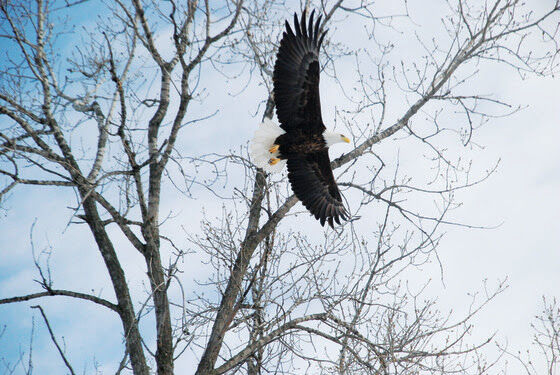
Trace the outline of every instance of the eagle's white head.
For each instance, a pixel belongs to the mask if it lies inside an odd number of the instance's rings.
[[[350,143],[350,139],[345,136],[342,134],[334,132],[326,131],[326,129],[323,133],[323,137],[326,143],[327,147],[329,147],[333,145],[333,144],[345,142],[346,143]]]

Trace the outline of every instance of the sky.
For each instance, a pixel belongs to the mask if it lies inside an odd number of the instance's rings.
[[[509,117],[492,119],[476,132],[476,143],[485,146],[464,152],[475,155],[480,168],[489,168],[499,160],[497,172],[481,184],[457,194],[463,206],[454,214],[463,222],[496,228],[492,229],[470,229],[447,227],[438,253],[444,272],[440,274],[438,263],[427,264],[425,269],[434,279],[428,292],[438,296],[440,311],[452,310],[458,314],[467,308],[472,292],[483,288],[484,282],[493,285],[506,278],[508,288],[477,316],[473,339],[482,338],[496,332],[499,342],[507,342],[509,350],[514,352],[531,348],[532,334],[530,323],[542,308],[542,297],[560,297],[556,286],[560,284],[560,150],[560,107],[558,103],[558,77],[529,77],[523,80],[513,71],[488,63],[470,85],[480,92],[493,94],[514,104],[522,105],[523,109]],[[57,286],[107,296],[113,296],[100,257],[92,246],[90,236],[83,226],[67,224],[71,213],[66,208],[74,198],[72,191],[24,188],[15,191],[3,205],[0,220],[0,298],[38,291],[30,241],[32,231],[35,253],[51,249],[50,265]],[[58,336],[63,337],[75,367],[88,373],[111,373],[122,356],[120,325],[112,314],[89,304],[69,303],[61,297],[13,305],[0,305],[0,328],[6,325],[6,331],[0,338],[0,361],[14,363],[22,353],[27,352],[32,326],[34,344],[33,357],[38,373],[60,373],[63,369],[39,315],[29,307],[39,303],[45,308]],[[245,83],[229,80],[225,91],[222,75],[215,74],[206,77],[203,83],[213,102],[224,103],[216,116],[189,129],[188,139],[178,145],[194,154],[202,152],[211,144],[219,150],[238,149],[250,139],[260,116],[258,102],[264,98],[265,89],[257,84],[251,84],[241,94],[233,96]],[[219,215],[222,203],[210,194],[198,191],[192,199],[172,194],[164,198],[162,211],[176,214],[175,223],[168,225],[180,235],[183,226],[197,232],[204,211],[209,215]],[[149,287],[141,282],[145,271],[143,262],[117,231],[112,230],[134,294],[139,297]],[[425,7],[411,5],[413,20],[428,36],[439,29],[438,16]],[[324,118],[332,118],[338,95],[324,95],[329,92],[339,92],[336,83],[324,78],[321,86]],[[203,278],[208,269],[195,262],[184,265],[187,286],[195,286],[194,279]],[[350,24],[331,31],[342,41],[348,41],[361,31]],[[395,101],[391,111],[396,117],[406,104]],[[406,158],[406,150],[402,149],[404,167],[416,168],[415,162]],[[519,366],[510,359],[507,373],[518,374]],[[385,148],[400,147],[393,138],[379,146]],[[315,231],[316,222],[309,219],[302,230]],[[182,360],[176,368],[190,374],[189,364]],[[395,41],[405,57],[406,40]],[[193,110],[201,114],[208,113],[203,104]],[[152,336],[150,320],[145,320],[145,330]],[[78,24],[92,21],[81,16],[74,21]],[[0,362],[0,375],[6,371]],[[494,355],[495,351],[490,347],[487,354]],[[339,76],[352,75],[342,70]],[[346,152],[342,146],[335,154]],[[20,365],[15,373],[24,373]]]

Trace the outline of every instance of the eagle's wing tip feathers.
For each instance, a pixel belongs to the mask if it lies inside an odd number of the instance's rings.
[[[297,12],[294,12],[293,19],[294,27],[295,31],[294,35],[300,36],[302,35],[307,38],[311,38],[318,47],[320,47],[323,39],[326,34],[329,30],[322,31],[319,36],[319,31],[321,23],[323,17],[323,13],[319,15],[315,22],[313,22],[316,10],[317,9],[313,9],[309,17],[308,22],[306,22],[307,9],[304,9],[302,13],[301,18],[298,19]],[[291,26],[287,19],[285,22],[285,27],[291,31]]]
[[[348,217],[341,215],[337,216],[334,216],[324,217],[320,219],[320,223],[324,228],[325,223],[328,223],[331,228],[334,229],[334,223],[336,222],[337,225],[342,225],[341,219],[348,222],[349,218]]]
[[[335,221],[337,225],[342,225],[341,219],[343,221],[348,221],[350,220],[350,216],[345,208],[343,207],[341,212],[335,213],[331,215],[327,215],[319,217],[316,217],[319,221],[322,227],[324,227],[325,223],[328,223],[333,230]]]

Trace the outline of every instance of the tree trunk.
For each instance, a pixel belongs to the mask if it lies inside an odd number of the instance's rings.
[[[118,260],[114,247],[107,234],[99,216],[95,202],[92,198],[87,197],[87,192],[83,187],[80,191],[82,197],[86,197],[83,201],[83,205],[88,224],[100,251],[110,276],[118,303],[119,314],[123,325],[125,339],[134,375],[149,375],[150,372],[144,355],[141,338],[133,306],[124,272]]]

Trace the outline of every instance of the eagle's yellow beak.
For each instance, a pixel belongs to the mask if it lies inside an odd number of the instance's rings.
[[[350,143],[350,139],[348,137],[344,136],[342,136],[342,140],[347,143]]]

